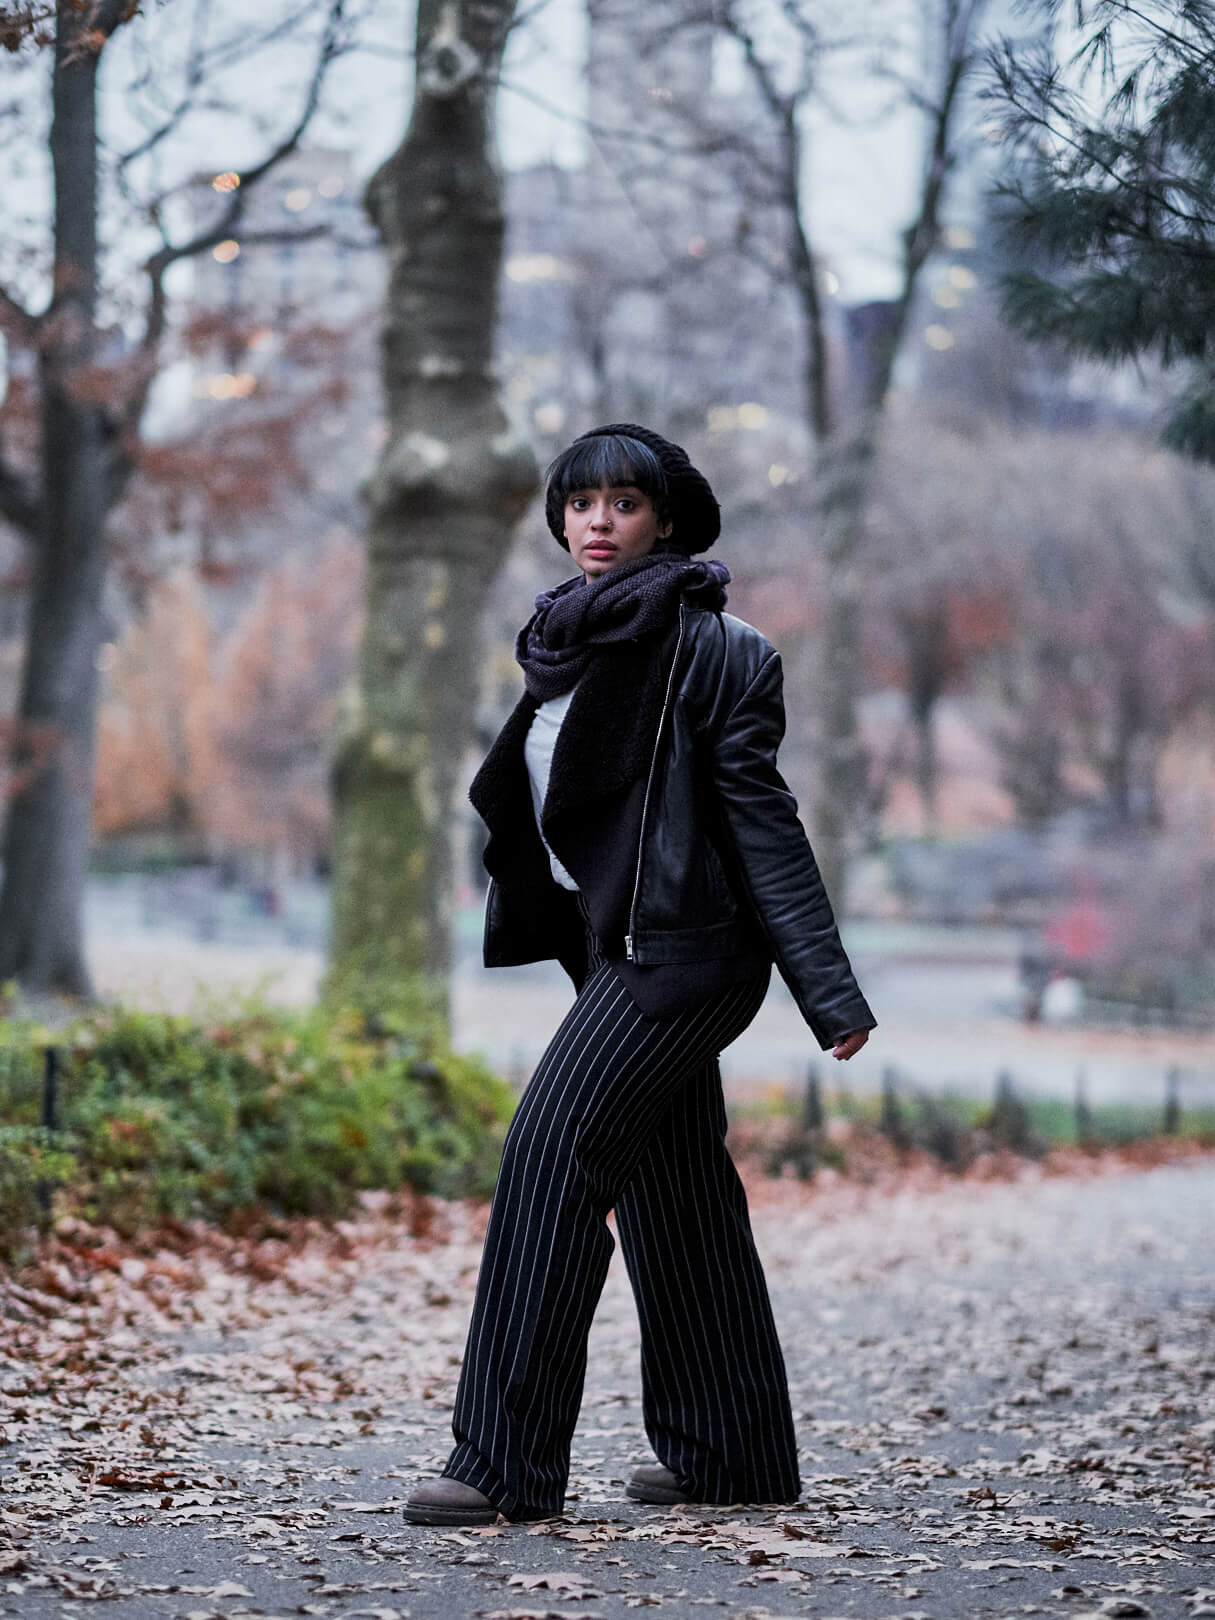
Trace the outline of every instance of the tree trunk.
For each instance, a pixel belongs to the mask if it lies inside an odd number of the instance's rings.
[[[862,575],[864,534],[878,444],[896,359],[902,346],[921,273],[936,244],[945,186],[953,162],[952,131],[960,90],[971,59],[970,42],[985,0],[943,0],[939,20],[943,59],[938,99],[932,111],[927,157],[915,219],[904,233],[900,290],[884,315],[868,330],[855,419],[819,441],[818,468],[826,575],[824,584],[819,697],[821,767],[814,819],[815,852],[836,912],[844,911],[851,822],[862,799],[865,765],[857,712],[861,683]],[[808,332],[815,329],[815,313],[807,307],[802,293]]]
[[[1137,819],[1136,790],[1134,763],[1137,747],[1144,735],[1149,708],[1141,685],[1133,671],[1124,670],[1116,676],[1112,704],[1109,747],[1098,755],[1107,801],[1117,822],[1126,827]]]
[[[935,712],[949,675],[949,600],[945,594],[930,590],[918,600],[912,599],[897,616],[905,647],[907,691],[916,744],[916,780],[921,803],[923,838],[932,841],[938,836],[939,763],[936,743]]]
[[[537,486],[536,460],[503,415],[491,367],[504,225],[501,181],[493,151],[492,111],[498,69],[515,0],[420,0],[417,23],[417,84],[409,131],[368,187],[368,208],[390,255],[390,283],[381,345],[389,437],[367,488],[370,540],[366,622],[357,681],[343,720],[334,772],[334,919],[328,994],[364,1005],[390,1006],[447,1023],[456,789],[465,752],[475,733],[483,607],[517,522]]]
[[[939,769],[936,745],[934,719],[935,703],[924,707],[917,707],[912,711],[916,743],[916,780],[921,803],[922,821],[921,836],[928,842],[936,841],[939,829],[938,804]]]
[[[96,80],[99,58],[86,11],[60,0],[53,76],[51,149],[55,194],[54,287],[40,354],[42,414],[42,528],[35,551],[16,747],[17,776],[4,838],[4,882],[0,900],[0,980],[15,978],[30,991],[85,995],[91,990],[83,950],[82,910],[91,817],[98,654],[103,626],[104,540],[114,449],[104,404],[92,396],[88,373],[96,358],[97,192]]]
[[[3,886],[0,890],[0,980],[15,978],[29,991],[89,994],[83,947],[83,901],[92,815],[98,652],[102,635],[107,523],[134,469],[134,449],[166,326],[164,275],[170,265],[215,245],[214,224],[182,243],[163,245],[144,265],[150,285],[136,363],[108,372],[96,323],[99,274],[97,235],[98,167],[96,88],[101,53],[116,31],[140,14],[132,0],[57,0],[50,145],[54,190],[52,298],[48,310],[38,320],[21,311],[38,358],[41,413],[40,469],[35,490],[0,460],[0,510],[26,534],[32,554],[25,657],[13,755],[15,768],[3,844]],[[247,170],[222,222],[223,235],[237,234],[249,188],[295,150],[313,114],[325,70],[340,51],[343,29],[341,0],[330,0],[301,119],[263,162]],[[0,289],[9,314],[19,306]]]
[[[855,814],[863,802],[866,761],[860,740],[857,713],[861,686],[862,588],[862,541],[875,452],[873,425],[867,421],[851,435],[842,431],[821,447],[819,455],[820,515],[825,563],[822,625],[819,638],[818,707],[820,722],[820,765],[813,821],[815,855],[827,890],[838,915],[843,912],[846,890],[846,863],[853,838]]]

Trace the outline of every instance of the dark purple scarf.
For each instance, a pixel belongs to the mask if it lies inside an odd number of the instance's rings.
[[[615,644],[632,643],[650,635],[666,633],[676,619],[681,598],[694,606],[719,611],[725,604],[729,571],[721,562],[693,560],[678,552],[653,552],[632,562],[618,565],[590,582],[577,576],[536,597],[536,611],[517,636],[516,657],[523,670],[527,691],[542,703],[572,689],[596,653]]]

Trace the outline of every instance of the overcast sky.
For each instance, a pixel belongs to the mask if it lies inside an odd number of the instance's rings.
[[[848,128],[829,112],[820,112],[812,121],[808,181],[808,216],[849,301],[892,295],[895,289],[898,234],[907,221],[921,160],[916,121],[907,115],[872,122],[877,106],[891,101],[889,86],[876,88],[871,78],[841,58],[830,91],[833,108],[847,108]],[[520,5],[529,21],[513,33],[504,66],[498,128],[503,161],[512,169],[544,160],[576,165],[584,155],[586,25],[584,0],[548,0],[541,6]],[[383,52],[362,51],[336,66],[328,100],[330,111],[317,121],[315,140],[353,150],[356,173],[366,177],[399,141],[407,111],[412,72],[408,54],[414,28],[410,0],[363,0],[372,10],[365,37]],[[742,69],[721,52],[716,66],[727,84]],[[909,17],[920,0],[885,0],[889,19],[904,6]],[[162,34],[171,12],[179,12],[185,0],[169,0],[159,21]],[[305,58],[284,59],[284,80],[293,70],[297,81]],[[244,0],[219,0],[226,12],[241,18]],[[223,125],[218,121],[210,138],[223,141]],[[264,69],[253,68],[260,91]]]
[[[907,222],[920,169],[919,122],[906,113],[882,117],[877,112],[892,100],[889,85],[877,87],[843,59],[831,88],[830,105],[811,119],[808,132],[807,214],[818,241],[828,245],[831,264],[849,301],[891,296],[897,288],[898,234]],[[550,159],[577,164],[584,149],[580,121],[584,113],[583,72],[587,42],[582,0],[550,0],[531,25],[516,36],[504,68],[505,88],[499,110],[503,159],[510,167]],[[714,66],[722,89],[739,89],[745,72],[741,58],[724,49],[718,52]],[[835,116],[839,108],[847,108],[847,126]],[[887,0],[893,11],[900,0]]]
[[[848,108],[848,127],[826,112],[816,115],[810,129],[807,212],[813,231],[850,302],[892,293],[899,231],[907,221],[921,160],[916,122],[904,114],[867,128],[878,94],[870,78],[842,63],[831,89],[835,105]],[[499,125],[503,160],[512,168],[544,160],[576,165],[583,152],[585,28],[583,0],[548,0],[512,38],[505,66]],[[365,48],[336,64],[310,142],[351,150],[356,174],[365,178],[399,141],[406,116],[411,75],[412,7],[408,0],[361,0],[368,13]],[[293,117],[311,57],[303,40],[236,63],[223,82],[225,107],[201,107],[171,152],[157,180],[186,179],[203,169],[246,166]],[[162,0],[117,37],[106,54],[103,76],[104,125],[113,149],[123,150],[140,132],[126,87],[142,72],[141,105],[172,104],[172,61],[184,58],[192,0]],[[33,134],[24,156],[12,153],[14,176],[0,192],[0,235],[39,235],[33,216],[44,213],[47,185],[45,146],[36,136],[46,117],[46,73],[41,65],[7,77],[26,99],[25,128]],[[220,29],[248,30],[249,0],[216,0]],[[254,11],[258,24],[289,8],[285,0],[267,0]],[[734,68],[726,54],[717,65],[727,81]],[[886,0],[893,9],[916,0]]]

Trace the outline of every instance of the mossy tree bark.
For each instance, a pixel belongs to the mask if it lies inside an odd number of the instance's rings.
[[[517,523],[539,482],[532,450],[511,429],[499,401],[492,365],[504,223],[501,179],[494,153],[493,106],[499,64],[515,9],[514,0],[420,0],[417,18],[417,84],[405,139],[368,185],[367,205],[390,256],[390,279],[381,341],[388,438],[366,490],[369,512],[367,615],[356,687],[345,708],[334,769],[334,914],[328,994],[367,1006],[390,1007],[448,1022],[455,804],[462,759],[475,731],[484,602]]]

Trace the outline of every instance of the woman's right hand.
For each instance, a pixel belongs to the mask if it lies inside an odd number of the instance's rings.
[[[869,1035],[869,1030],[859,1030],[851,1033],[843,1037],[835,1043],[832,1054],[837,1060],[846,1061],[855,1055],[867,1042]]]

